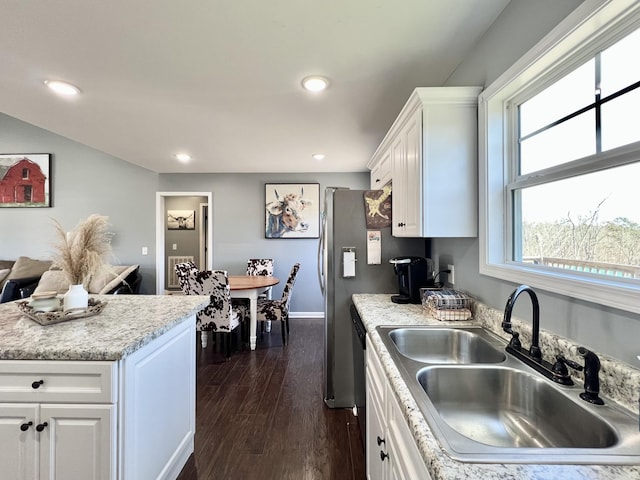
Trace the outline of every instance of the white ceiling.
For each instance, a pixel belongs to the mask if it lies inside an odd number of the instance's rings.
[[[365,172],[365,165],[415,86],[442,86],[510,0],[120,0],[106,1],[54,0],[1,0],[0,5],[0,111],[125,160],[157,172]],[[53,96],[42,84],[45,79],[66,80],[80,87],[84,93],[73,101]],[[331,87],[320,95],[303,91],[299,81],[308,74],[321,74],[331,78]],[[172,155],[185,150],[194,158],[187,164],[180,164]],[[327,156],[320,162],[310,156],[319,151]]]

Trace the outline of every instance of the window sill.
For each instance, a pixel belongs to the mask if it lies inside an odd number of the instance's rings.
[[[532,268],[513,263],[501,264],[493,264],[481,262],[480,269],[481,274],[520,284],[524,284],[553,293],[563,295],[593,303],[635,313],[640,313],[640,286],[621,280],[617,281],[610,277],[582,275],[569,275],[561,271],[542,267]]]

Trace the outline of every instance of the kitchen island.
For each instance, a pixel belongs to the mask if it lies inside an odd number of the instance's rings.
[[[452,459],[445,453],[431,431],[427,422],[406,385],[376,329],[380,325],[402,326],[407,325],[481,325],[497,333],[495,326],[499,324],[501,313],[484,307],[476,310],[476,320],[467,322],[443,322],[430,317],[420,305],[401,305],[392,303],[388,295],[379,295],[355,294],[352,298],[367,330],[368,339],[381,366],[393,396],[399,406],[426,469],[433,480],[473,478],[504,480],[562,479],[577,480],[640,479],[640,466],[592,465],[510,464],[472,463],[460,462]],[[609,376],[603,380],[603,386],[621,381],[632,384],[629,397],[621,399],[622,406],[637,401],[637,384],[640,373],[636,369],[629,373],[623,365],[618,370],[607,362],[602,363],[608,370],[602,373]],[[620,384],[618,389],[624,392],[624,385]]]
[[[70,480],[101,479],[138,480],[175,478],[194,449],[195,417],[195,315],[210,299],[200,296],[109,296],[92,297],[107,304],[99,315],[46,326],[42,326],[21,313],[14,302],[0,305],[0,466],[3,478],[22,479],[45,478]]]

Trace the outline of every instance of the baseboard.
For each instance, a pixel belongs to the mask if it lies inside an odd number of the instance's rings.
[[[290,318],[324,318],[324,312],[290,312],[289,315]]]

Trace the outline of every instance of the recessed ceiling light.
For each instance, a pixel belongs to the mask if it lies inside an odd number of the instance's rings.
[[[175,155],[176,159],[182,162],[188,162],[190,159],[191,161],[191,156],[189,154],[185,153],[179,153]]]
[[[80,89],[74,85],[67,82],[46,80],[44,82],[47,87],[56,93],[61,95],[68,96],[74,96],[80,94]]]
[[[325,158],[325,154],[320,153],[316,153],[311,156],[316,160],[323,160]]]
[[[325,90],[329,84],[329,80],[325,77],[315,75],[311,76],[307,76],[301,81],[303,88],[309,91],[313,92],[317,92]]]

